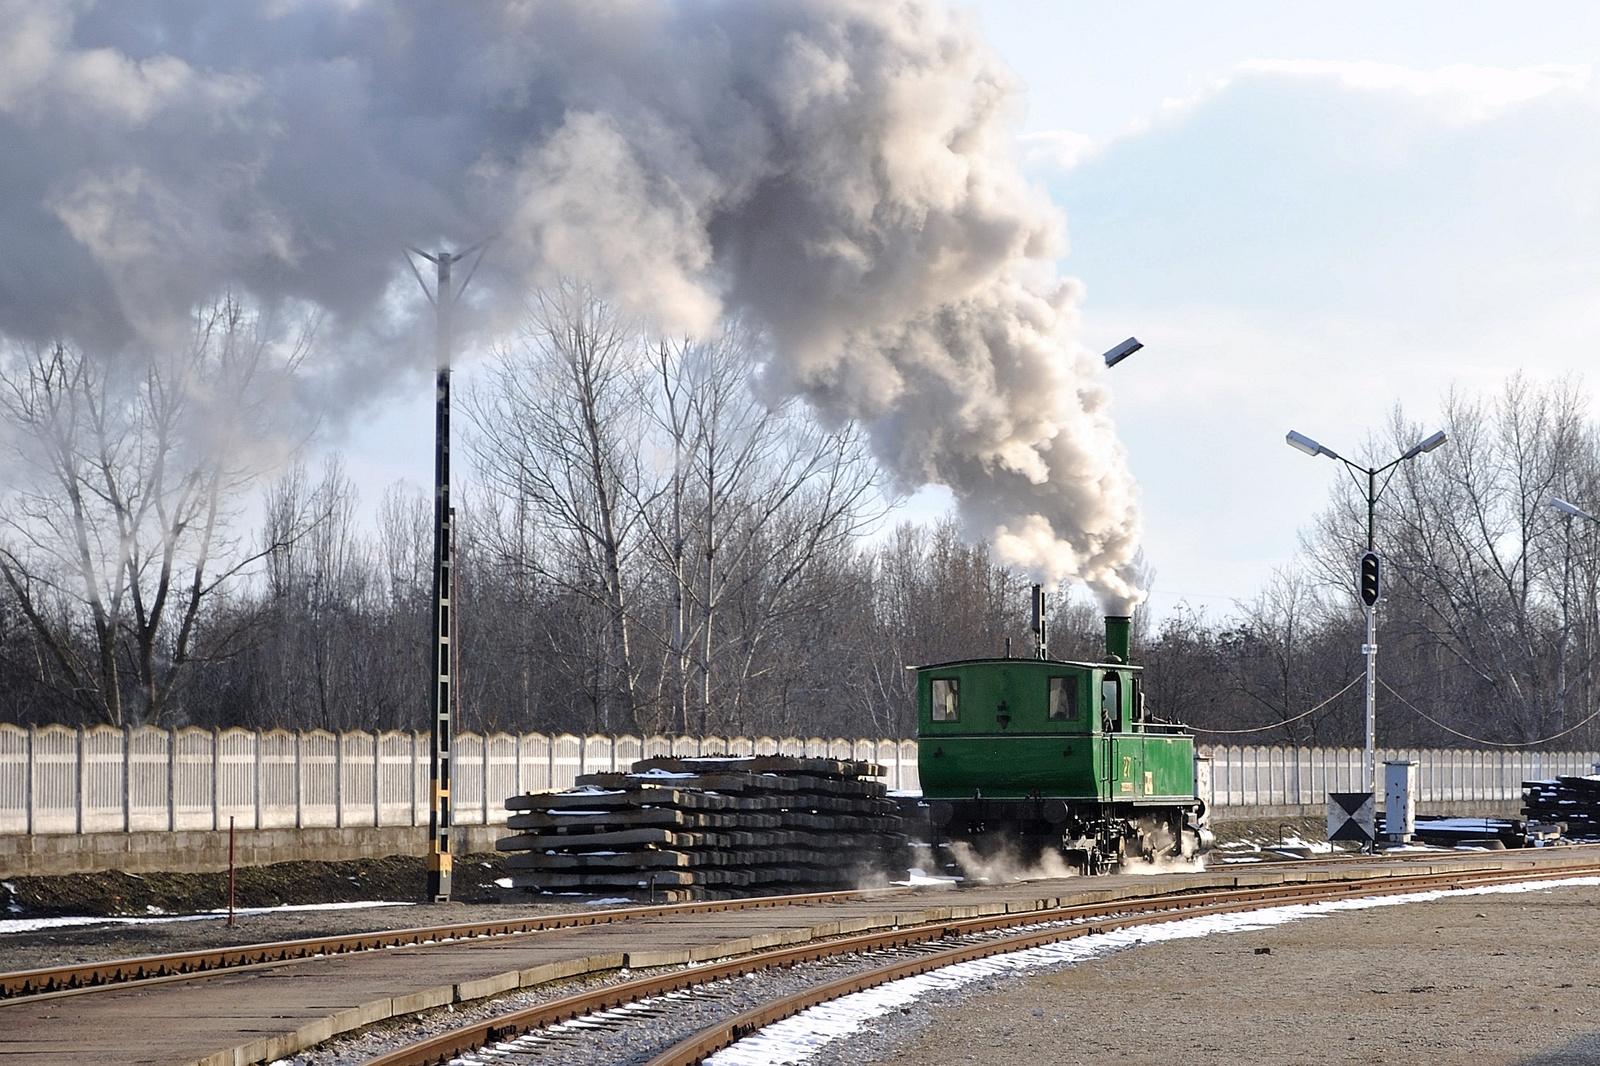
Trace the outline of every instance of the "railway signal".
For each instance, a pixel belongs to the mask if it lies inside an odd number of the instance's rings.
[[[1366,661],[1366,716],[1364,766],[1369,791],[1375,798],[1380,787],[1377,777],[1375,760],[1376,620],[1376,605],[1381,593],[1381,561],[1375,551],[1375,507],[1399,465],[1441,445],[1448,439],[1443,431],[1438,431],[1419,442],[1382,467],[1363,467],[1301,433],[1291,430],[1286,435],[1286,444],[1313,457],[1322,455],[1341,462],[1365,494],[1367,505],[1367,527],[1366,552],[1361,558],[1359,594],[1366,610],[1366,640],[1361,649]],[[1378,479],[1380,475],[1385,475],[1380,486]]]
[[[1368,608],[1374,607],[1381,594],[1381,558],[1374,552],[1370,550],[1362,556],[1360,563],[1359,593],[1362,601]]]

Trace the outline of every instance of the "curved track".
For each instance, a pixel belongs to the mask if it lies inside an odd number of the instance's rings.
[[[846,955],[879,952],[919,945],[935,948],[782,997],[724,1020],[677,1043],[650,1060],[648,1066],[690,1066],[767,1025],[842,996],[954,964],[1104,931],[1179,919],[1290,904],[1516,882],[1600,872],[1600,857],[1585,866],[1542,871],[1521,870],[1430,873],[1166,894],[1146,898],[1061,907],[983,918],[928,923],[790,949],[756,953],[725,963],[647,977],[505,1015],[406,1046],[368,1061],[367,1066],[437,1066],[493,1044],[499,1054],[515,1054],[508,1041],[543,1027],[760,971]],[[940,949],[937,945],[954,941],[956,946]]]

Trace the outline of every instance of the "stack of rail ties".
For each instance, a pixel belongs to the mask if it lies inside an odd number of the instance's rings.
[[[566,792],[519,795],[507,800],[508,827],[521,832],[496,844],[507,853],[513,886],[535,891],[617,895],[671,902],[852,887],[875,875],[904,873],[905,836],[894,802],[886,798],[886,785],[868,778],[882,776],[884,768],[869,762],[781,756],[746,757],[650,758],[636,763],[630,772],[585,774]]]
[[[1523,812],[1531,823],[1565,823],[1565,836],[1573,839],[1600,840],[1600,775],[1594,776],[1563,776],[1553,780],[1523,781],[1524,799]]]

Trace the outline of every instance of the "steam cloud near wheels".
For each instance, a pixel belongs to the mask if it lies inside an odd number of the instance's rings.
[[[1019,174],[1013,135],[1023,92],[969,17],[924,0],[211,0],[0,0],[0,227],[8,252],[0,268],[0,331],[21,344],[64,338],[107,353],[157,343],[222,286],[269,307],[319,309],[343,344],[324,395],[371,396],[411,332],[400,247],[462,246],[498,233],[485,273],[486,315],[510,314],[518,290],[564,273],[586,276],[664,331],[709,335],[734,313],[764,325],[775,352],[758,387],[805,397],[824,420],[860,419],[898,486],[948,485],[970,533],[990,538],[997,556],[1047,581],[1081,577],[1119,614],[1142,598],[1131,572],[1140,529],[1134,489],[1109,416],[1098,363],[1076,343],[1076,285],[1053,271],[1065,228],[1060,213]]]

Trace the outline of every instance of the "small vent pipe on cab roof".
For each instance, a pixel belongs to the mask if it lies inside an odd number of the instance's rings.
[[[1048,658],[1047,645],[1047,622],[1045,608],[1045,595],[1042,585],[1037,584],[1032,587],[1032,630],[1034,641],[1036,658],[1043,659]]]

